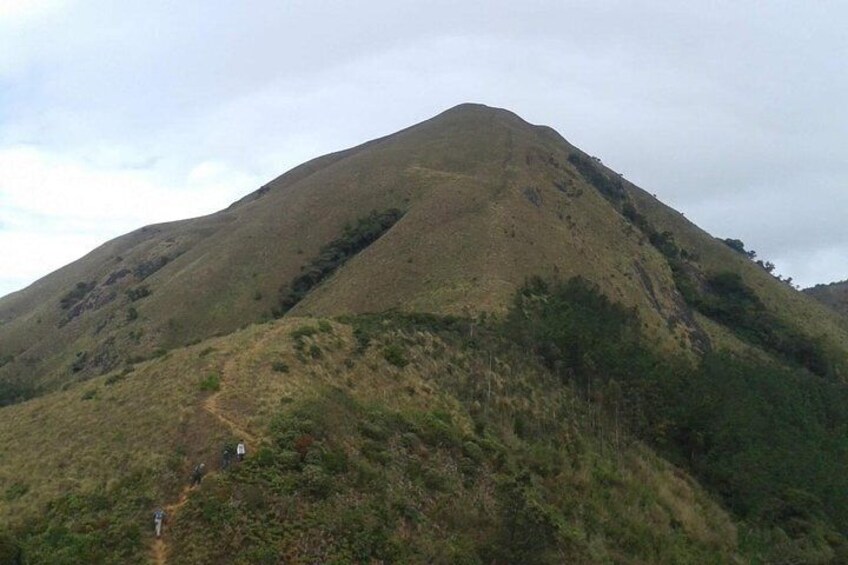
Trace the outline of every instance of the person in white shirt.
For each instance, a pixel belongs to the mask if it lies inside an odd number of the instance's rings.
[[[154,518],[155,534],[157,538],[161,536],[162,525],[166,515],[163,509],[159,508],[154,514]]]
[[[240,462],[244,460],[246,450],[244,441],[242,440],[241,439],[237,445],[236,452],[239,463]]]

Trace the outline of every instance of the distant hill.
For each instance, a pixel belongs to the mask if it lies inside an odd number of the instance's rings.
[[[803,290],[803,292],[831,308],[835,311],[843,315],[848,315],[848,281],[843,281],[826,284],[820,284]]]
[[[0,520],[0,562],[18,552],[32,562],[231,562],[362,562],[560,563],[565,562],[837,562],[848,559],[848,438],[848,326],[837,312],[776,279],[743,252],[713,237],[547,127],[532,125],[506,110],[466,103],[397,133],[304,163],[213,215],[142,228],[109,242],[25,289],[0,299]],[[241,439],[250,446],[248,461],[225,473],[219,467],[222,449]],[[149,536],[150,514],[161,505],[170,514],[163,541]],[[200,460],[211,468],[200,488],[187,489],[187,476]]]

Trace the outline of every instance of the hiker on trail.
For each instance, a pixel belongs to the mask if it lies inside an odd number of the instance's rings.
[[[246,450],[244,440],[240,440],[238,444],[236,449],[238,461],[240,462],[244,460]]]
[[[232,460],[232,454],[229,446],[225,446],[223,450],[222,459],[222,470],[227,470]]]
[[[164,521],[166,514],[165,512],[161,507],[154,512],[154,518],[155,534],[157,538],[161,537],[162,525]]]
[[[200,463],[195,467],[191,476],[192,480],[191,484],[192,486],[199,485],[205,473],[205,463]]]

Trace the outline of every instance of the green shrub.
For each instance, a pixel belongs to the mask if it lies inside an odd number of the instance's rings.
[[[83,351],[76,353],[75,359],[71,365],[71,372],[76,373],[82,371],[85,367],[87,363],[88,359],[88,353]]]
[[[213,373],[208,375],[203,379],[199,383],[200,390],[210,392],[216,392],[220,390],[220,378],[218,374]]]
[[[387,362],[399,368],[403,368],[410,362],[407,360],[404,347],[398,344],[394,343],[385,347],[383,351],[383,355]]]
[[[429,412],[420,415],[417,419],[417,423],[419,427],[419,437],[427,444],[434,447],[454,448],[461,446],[462,441],[461,432],[453,425],[449,416],[445,414],[437,412]]]
[[[127,290],[126,294],[131,302],[135,302],[136,301],[144,298],[152,294],[151,290],[145,285],[141,286]]]
[[[19,379],[5,379],[0,382],[0,407],[18,403],[37,396],[38,392],[29,380]]]
[[[63,310],[67,310],[83,299],[89,292],[95,288],[96,284],[93,280],[92,282],[78,282],[74,288],[63,296],[60,301],[60,305]]]
[[[272,311],[276,317],[280,317],[300,301],[314,288],[352,257],[363,250],[379,238],[401,218],[403,214],[399,209],[392,209],[381,212],[372,212],[367,216],[358,220],[354,226],[346,225],[341,236],[321,248],[318,256],[310,261],[304,268],[302,274],[294,278],[287,288],[281,289],[281,296],[278,306]]]
[[[464,455],[476,463],[481,463],[485,459],[485,455],[481,447],[476,443],[472,441],[465,441],[463,444],[463,451]]]
[[[303,467],[301,475],[300,483],[306,492],[317,498],[325,498],[332,492],[332,479],[319,465],[308,464]]]
[[[283,361],[276,361],[272,363],[272,370],[276,372],[283,373],[288,373],[290,369],[288,364]]]
[[[568,161],[577,169],[581,176],[598,190],[602,196],[611,201],[612,203],[617,204],[626,198],[626,194],[621,179],[617,177],[611,177],[600,169],[599,165],[592,160],[578,153],[574,153],[568,156]]]
[[[142,262],[136,266],[136,267],[133,271],[134,276],[140,281],[145,279],[164,267],[170,260],[170,258],[166,256],[159,256],[159,257]]]
[[[289,471],[295,471],[300,469],[302,457],[298,452],[291,450],[282,450],[277,456],[278,465],[279,465],[281,469]]]
[[[23,553],[20,545],[16,539],[9,534],[4,532],[0,532],[0,563],[11,565],[24,565]]]
[[[6,502],[11,502],[21,497],[26,494],[29,490],[29,486],[27,484],[20,482],[14,482],[8,487],[5,492],[3,497]]]

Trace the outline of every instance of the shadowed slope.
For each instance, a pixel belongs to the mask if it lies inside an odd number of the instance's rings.
[[[822,303],[843,316],[848,315],[848,281],[843,281],[826,284],[820,284],[810,288],[804,289],[804,293]]]

